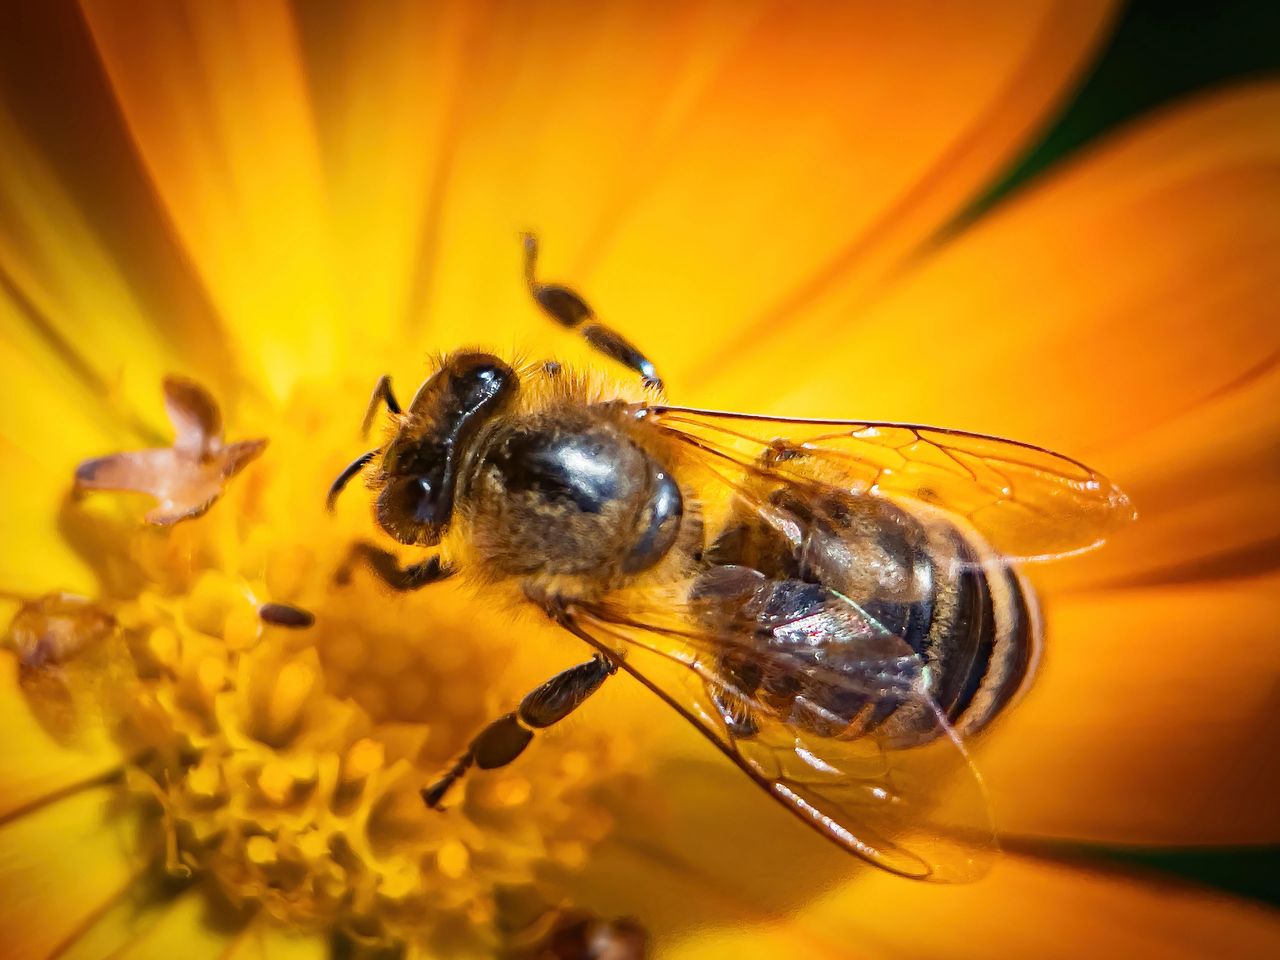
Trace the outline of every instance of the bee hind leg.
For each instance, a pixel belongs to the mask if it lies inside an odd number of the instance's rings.
[[[474,766],[480,769],[493,769],[505,766],[515,760],[531,742],[534,732],[556,724],[575,710],[617,670],[617,665],[602,655],[595,655],[591,660],[571,667],[554,676],[526,695],[515,712],[507,714],[491,722],[471,742],[455,763],[435,782],[420,792],[428,808],[437,808],[449,789]]]
[[[645,386],[661,392],[663,384],[652,361],[641,351],[618,332],[599,322],[593,310],[578,293],[563,285],[543,283],[537,280],[536,269],[538,242],[534,235],[526,233],[522,237],[524,248],[524,275],[530,291],[534,299],[547,315],[564,327],[578,331],[591,347],[639,374]]]
[[[432,556],[422,562],[401,566],[395,554],[367,542],[361,541],[352,544],[345,559],[334,575],[334,581],[341,586],[349,583],[357,564],[364,564],[382,581],[397,592],[411,591],[444,579],[453,574],[454,570],[443,562],[439,556]]]

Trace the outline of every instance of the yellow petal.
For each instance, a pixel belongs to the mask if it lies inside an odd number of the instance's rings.
[[[1049,600],[1046,611],[1046,648],[1035,686],[977,749],[976,758],[991,791],[1002,831],[1012,834],[1073,838],[1124,844],[1243,844],[1280,842],[1280,823],[1275,799],[1280,793],[1280,771],[1269,758],[1270,747],[1280,740],[1280,650],[1274,642],[1274,601],[1280,594],[1280,575],[1261,578],[1119,591]]]
[[[147,405],[158,376],[173,369],[172,357],[182,357],[182,366],[225,389],[234,379],[225,338],[190,270],[127,133],[91,39],[79,16],[43,3],[22,12],[0,36],[0,60],[6,67],[0,79],[0,149],[5,157],[0,180],[0,284],[11,283],[28,297],[55,333],[124,398]]]
[[[92,453],[105,453],[139,441],[110,406],[56,356],[22,320],[18,306],[0,292],[0,370],[4,371],[7,403],[0,404],[0,491],[6,508],[0,520],[0,534],[10,549],[0,552],[0,588],[21,593],[41,593],[53,586],[85,592],[94,583],[84,565],[75,557],[58,531],[59,512],[70,487],[76,464]]]
[[[72,941],[88,923],[134,882],[146,859],[134,848],[135,824],[114,809],[119,793],[112,787],[98,787],[73,794],[0,825],[0,922],[8,957],[48,957],[55,949]]]
[[[0,820],[5,820],[42,800],[105,776],[122,765],[122,757],[117,747],[102,736],[101,728],[91,724],[73,747],[61,744],[40,725],[18,686],[18,668],[16,658],[4,652],[0,657],[0,733],[4,745],[0,752]]]
[[[1280,352],[1280,325],[1275,323],[1270,275],[1280,249],[1280,179],[1275,173],[1280,157],[1280,83],[1257,83],[1212,94],[1159,113],[1093,149],[1018,197],[922,264],[869,309],[858,308],[859,288],[833,293],[800,324],[789,325],[723,382],[716,399],[753,406],[755,385],[785,376],[794,389],[771,409],[797,415],[850,416],[929,422],[1013,436],[1094,460],[1104,471],[1112,452],[1257,371],[1260,363]]]
[[[300,932],[272,925],[269,921],[260,920],[239,936],[237,942],[225,956],[225,960],[325,960],[331,956],[330,946],[325,937],[317,934],[307,935]]]
[[[301,371],[345,358],[337,344],[359,342],[363,358],[389,354],[390,321],[426,312],[436,342],[452,343],[480,332],[501,344],[517,326],[546,336],[519,281],[516,233],[533,228],[547,236],[552,268],[572,267],[565,276],[652,327],[655,340],[682,328],[689,315],[723,333],[830,265],[857,258],[871,277],[925,236],[998,169],[1065,88],[1102,34],[1109,5],[1044,2],[946,15],[887,17],[883,8],[709,3],[659,15],[635,2],[561,8],[500,7],[481,17],[467,4],[412,5],[336,14],[303,11],[297,24],[282,3],[254,4],[252,19],[222,5],[194,12],[168,7],[123,15],[113,4],[87,3],[87,20],[139,151],[202,280],[237,341],[281,390]],[[314,128],[304,67],[316,91]]]
[[[156,411],[149,397],[158,378],[171,368],[172,343],[165,341],[161,328],[134,291],[135,277],[126,276],[111,247],[114,238],[104,238],[86,219],[85,212],[27,134],[0,107],[0,148],[7,160],[0,168],[0,329],[7,339],[26,338],[27,357],[47,362],[83,392],[87,386],[93,404],[127,422],[140,411]]]
[[[109,911],[98,924],[86,930],[81,942],[73,945],[69,953],[77,960],[108,956],[115,960],[161,960],[179,957],[195,960],[215,960],[227,956],[230,948],[250,932],[242,922],[216,916],[203,890],[194,886],[170,901],[158,900],[139,910],[136,903],[129,909],[122,905]]]
[[[303,370],[333,368],[336,296],[320,158],[309,109],[296,27],[285,2],[273,0],[192,6],[161,4],[126,10],[113,3],[85,3],[84,14],[137,149],[197,273],[246,362],[246,373],[280,392]]]
[[[768,808],[739,807],[731,794],[708,794],[699,798],[705,811],[639,843],[632,828],[629,840],[606,843],[583,876],[574,880],[574,901],[604,916],[627,915],[648,929],[660,957],[795,956],[830,958],[889,958],[1096,957],[1243,958],[1270,956],[1280,945],[1280,914],[1256,904],[1145,873],[1112,871],[1087,863],[1051,862],[1005,852],[984,879],[970,884],[932,884],[906,880],[867,866],[813,835],[787,817],[775,818]],[[707,788],[716,779],[695,776],[693,782]]]
[[[552,338],[520,283],[516,233],[526,229],[542,234],[544,278],[578,286],[601,314],[652,352],[670,383],[691,395],[697,363],[722,358],[727,345],[790,294],[843,264],[868,283],[945,219],[1007,160],[1070,82],[1100,37],[1107,19],[1105,4],[1025,3],[909,13],[875,4],[708,3],[656,15],[650,5],[623,3],[543,9],[508,7],[483,25],[460,101],[437,234],[429,250],[431,294],[425,309],[434,343],[448,345],[481,337],[503,344],[514,332],[527,346],[560,351],[567,337]]]

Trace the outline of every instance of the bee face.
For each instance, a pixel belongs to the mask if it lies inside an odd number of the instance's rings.
[[[460,467],[480,429],[503,409],[519,384],[513,368],[491,354],[459,352],[446,359],[440,370],[424,382],[408,408],[394,437],[385,450],[372,486],[379,490],[374,510],[379,525],[400,543],[429,546],[439,543],[451,522]]]

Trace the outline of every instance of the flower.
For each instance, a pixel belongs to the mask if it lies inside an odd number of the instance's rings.
[[[6,535],[0,577],[14,613],[0,694],[0,919],[8,956],[310,956],[403,943],[411,953],[492,953],[561,901],[604,917],[635,916],[661,956],[1176,954],[1275,952],[1280,925],[1257,905],[1055,854],[1043,839],[1137,846],[1276,843],[1275,765],[1257,762],[1276,741],[1276,655],[1268,617],[1276,586],[1278,330],[1272,315],[1280,87],[1268,80],[1213,92],[1123,130],[945,242],[939,231],[1041,125],[1107,33],[1107,5],[1060,2],[910,14],[832,4],[553,5],[237,3],[139,8],[92,1],[14,12],[0,88],[0,350],[8,388],[0,412]],[[431,819],[415,796],[424,776],[573,649],[541,625],[510,622],[446,584],[392,598],[359,575],[343,589],[331,577],[370,521],[353,501],[326,522],[322,491],[351,453],[364,392],[381,372],[411,384],[427,351],[478,341],[597,363],[538,316],[520,279],[517,234],[529,228],[544,238],[543,274],[571,281],[658,360],[672,395],[689,404],[932,422],[1025,438],[1095,462],[1130,491],[1143,519],[1104,552],[1035,571],[1050,636],[1038,686],[976,749],[1010,847],[988,879],[965,888],[916,885],[866,869],[805,831],[722,764],[694,735],[620,681],[504,772],[469,779],[463,804]],[[157,386],[175,372],[206,385],[223,406],[227,436],[271,439],[204,516],[154,530],[125,497],[66,498],[77,463],[172,442]],[[262,621],[268,601],[315,614],[310,629]]]

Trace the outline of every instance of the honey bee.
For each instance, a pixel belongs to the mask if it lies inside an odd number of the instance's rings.
[[[473,767],[492,770],[516,760],[535,734],[568,716],[618,670],[628,673],[687,720],[748,777],[808,825],[851,852],[896,874],[933,881],[979,877],[998,845],[988,803],[964,744],[1013,702],[1031,678],[1041,639],[1034,596],[1013,565],[1088,550],[1134,514],[1124,494],[1100,474],[1075,461],[1029,444],[947,429],[899,423],[791,419],[668,405],[652,361],[603,323],[577,292],[536,280],[536,240],[525,237],[525,274],[533,298],[550,317],[641,376],[634,395],[553,362],[515,365],[484,351],[462,350],[442,357],[406,408],[399,404],[385,375],[378,383],[365,418],[366,429],[384,403],[392,418],[385,444],[357,458],[331,485],[329,507],[352,478],[367,469],[377,524],[400,544],[432,550],[425,560],[401,567],[392,553],[364,542],[353,552],[395,589],[414,589],[463,570],[486,595],[502,593],[536,607],[595,651],[591,659],[555,675],[478,733],[455,763],[421,793],[431,808]]]

